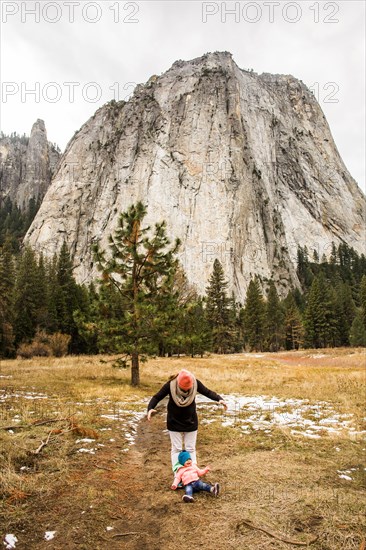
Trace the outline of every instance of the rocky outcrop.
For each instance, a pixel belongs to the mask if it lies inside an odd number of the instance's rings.
[[[242,300],[251,276],[258,273],[264,282],[273,277],[281,294],[291,285],[297,285],[296,256],[298,244],[316,250],[320,256],[329,254],[332,243],[346,242],[361,252],[364,246],[365,216],[365,197],[345,167],[334,143],[326,120],[315,98],[302,82],[291,76],[259,74],[239,69],[229,53],[213,53],[188,62],[178,61],[161,77],[154,76],[144,85],[138,85],[129,102],[112,102],[100,108],[72,139],[60,162],[59,169],[26,238],[31,245],[49,255],[58,250],[64,240],[69,244],[75,264],[75,273],[79,281],[88,281],[96,274],[90,247],[93,241],[100,241],[101,247],[107,247],[108,235],[114,231],[119,214],[134,201],[141,200],[148,205],[147,223],[166,219],[171,238],[178,237],[182,240],[181,260],[189,279],[203,293],[215,258],[219,259],[238,298]]]
[[[23,210],[27,210],[30,199],[42,200],[50,184],[52,176],[57,166],[60,156],[55,146],[48,142],[45,125],[43,120],[38,119],[32,128],[30,137],[13,135],[0,137],[0,201],[8,197]]]

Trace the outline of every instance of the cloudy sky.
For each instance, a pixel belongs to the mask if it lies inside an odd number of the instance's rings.
[[[365,3],[361,1],[280,1],[202,2],[197,0],[161,1],[92,1],[82,0],[26,2],[2,0],[1,5],[1,130],[7,134],[14,131],[29,134],[32,125],[38,117],[45,121],[49,140],[58,144],[62,151],[74,133],[102,104],[112,99],[127,99],[137,83],[145,82],[151,75],[164,73],[176,59],[189,60],[210,51],[230,51],[239,67],[260,72],[291,74],[300,79],[313,90],[328,120],[337,146],[349,170],[361,188],[365,191],[365,38]]]

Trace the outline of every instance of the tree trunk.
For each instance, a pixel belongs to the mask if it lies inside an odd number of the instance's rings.
[[[139,356],[138,352],[132,352],[131,376],[131,385],[133,386],[137,386],[140,384],[139,365]]]

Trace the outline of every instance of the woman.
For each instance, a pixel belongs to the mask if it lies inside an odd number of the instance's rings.
[[[148,405],[147,421],[150,421],[153,414],[156,413],[155,406],[165,397],[169,395],[167,410],[167,427],[171,441],[171,458],[173,470],[175,469],[179,454],[183,449],[189,452],[192,458],[192,462],[196,465],[196,444],[198,425],[198,421],[195,398],[197,393],[199,393],[214,401],[220,402],[227,411],[227,406],[222,397],[213,391],[207,388],[188,371],[184,369],[176,375],[162,386],[162,387],[151,399]]]

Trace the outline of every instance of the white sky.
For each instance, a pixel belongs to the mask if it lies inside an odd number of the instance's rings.
[[[74,133],[102,104],[112,99],[125,99],[132,91],[136,83],[146,82],[151,75],[164,73],[176,59],[190,60],[210,51],[230,51],[239,67],[257,72],[291,74],[313,89],[326,116],[337,146],[350,172],[364,191],[365,187],[365,4],[363,0],[314,1],[300,0],[293,2],[282,0],[228,2],[174,1],[109,1],[67,0],[27,2],[1,0],[1,73],[0,128],[7,134],[13,132],[29,134],[33,123],[38,117],[45,121],[49,140],[58,144],[62,151]]]

